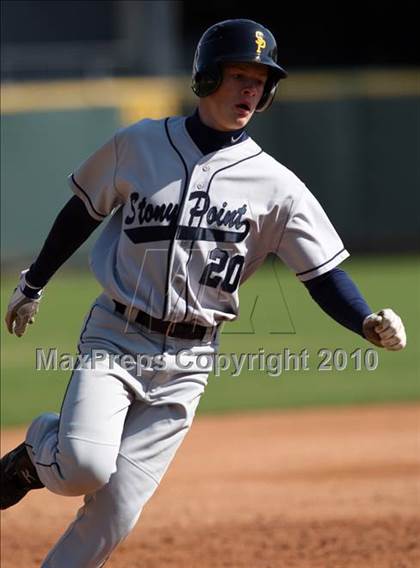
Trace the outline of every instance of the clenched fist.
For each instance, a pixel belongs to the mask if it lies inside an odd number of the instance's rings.
[[[387,308],[366,317],[363,323],[363,333],[366,339],[375,345],[391,351],[397,351],[402,349],[406,346],[407,340],[404,325],[400,317],[391,309]]]
[[[42,289],[32,287],[26,280],[25,276],[28,270],[21,271],[19,282],[9,302],[5,320],[9,333],[14,334],[20,338],[25,332],[28,325],[33,323],[42,297]]]

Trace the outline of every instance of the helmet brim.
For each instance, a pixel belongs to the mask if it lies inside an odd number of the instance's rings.
[[[224,56],[219,56],[216,60],[215,58],[215,63],[254,63],[258,64],[263,65],[269,68],[271,76],[275,78],[276,81],[287,78],[288,74],[284,68],[275,63],[269,58],[265,57],[261,57],[257,55],[252,59],[249,55],[239,54],[233,54],[235,53]]]

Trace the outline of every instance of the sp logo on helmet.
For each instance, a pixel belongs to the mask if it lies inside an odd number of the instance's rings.
[[[266,46],[266,39],[265,41],[263,32],[259,31],[256,31],[255,34],[256,37],[255,42],[257,46],[256,54],[261,54],[261,50],[265,48]]]

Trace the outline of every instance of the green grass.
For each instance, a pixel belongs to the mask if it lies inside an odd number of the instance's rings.
[[[298,354],[305,348],[309,354],[308,371],[289,370],[276,377],[271,377],[264,371],[245,371],[235,378],[227,371],[219,377],[211,376],[207,390],[200,405],[200,412],[218,412],[325,405],[356,404],[420,400],[419,346],[420,342],[420,305],[419,296],[420,282],[419,257],[408,256],[387,258],[365,257],[347,261],[344,266],[358,284],[373,309],[392,306],[405,320],[409,341],[406,350],[396,354],[377,349],[379,366],[375,371],[357,370],[350,354],[359,347],[363,354],[371,346],[361,338],[338,325],[322,312],[295,277],[279,265],[267,264],[241,288],[241,319],[224,327],[220,349],[221,353],[285,354],[286,349]],[[35,348],[57,347],[61,353],[74,353],[83,318],[99,289],[91,274],[63,271],[49,285],[35,324],[21,340],[2,332],[2,353],[1,411],[3,425],[23,424],[42,411],[59,410],[69,373],[56,371],[35,371]],[[333,350],[340,349],[347,354],[348,364],[345,370],[320,372],[317,368],[321,360],[317,353],[323,348]],[[2,284],[2,315],[15,282],[15,275],[4,277]]]

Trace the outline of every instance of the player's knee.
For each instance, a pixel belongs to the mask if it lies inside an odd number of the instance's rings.
[[[77,465],[77,468],[72,474],[68,480],[68,485],[71,490],[73,495],[85,495],[97,491],[107,484],[112,474],[112,469],[104,467],[104,464],[101,464],[89,462],[90,463],[82,463]]]
[[[68,491],[68,495],[82,495],[96,491],[108,483],[111,476],[116,470],[116,460],[118,449],[111,446],[103,446],[75,439],[67,439],[64,452],[60,447],[60,467],[63,478],[66,480],[66,487]]]

